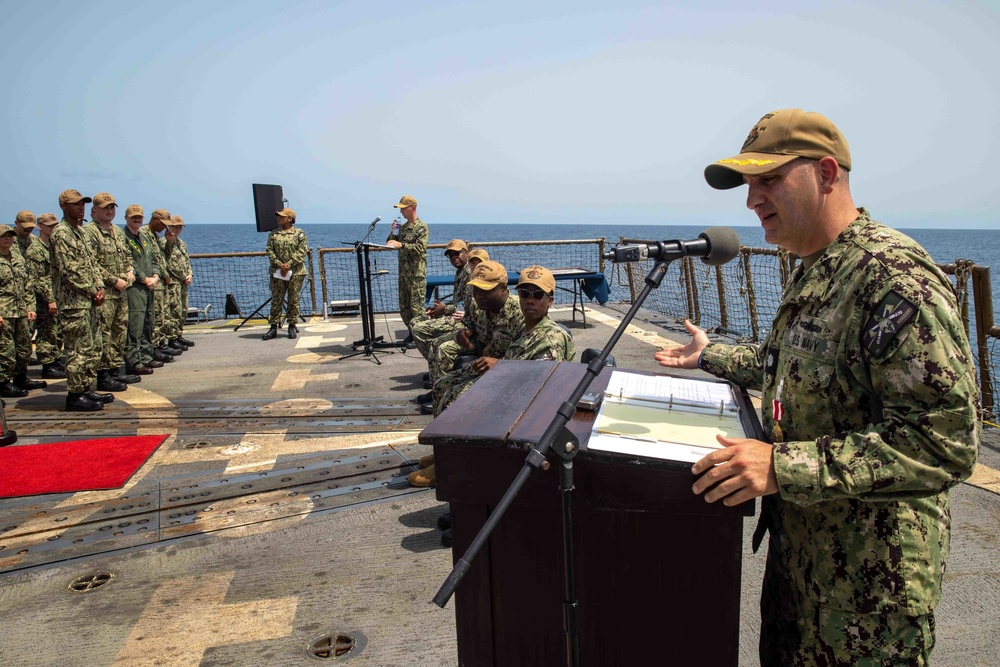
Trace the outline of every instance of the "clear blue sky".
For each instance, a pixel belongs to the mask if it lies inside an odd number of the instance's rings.
[[[169,208],[191,222],[253,223],[251,182],[278,183],[303,222],[365,223],[378,214],[387,220],[402,193],[417,197],[421,218],[440,223],[636,223],[756,225],[756,217],[744,208],[744,189],[721,193],[709,189],[701,176],[705,164],[737,152],[750,128],[766,111],[793,106],[823,112],[837,123],[852,145],[854,199],[893,227],[997,228],[1000,218],[995,158],[1000,154],[1000,1],[936,2],[744,2],[589,2],[287,2],[172,2],[29,2],[6,5],[0,35],[4,123],[0,133],[0,219],[10,223],[19,209],[57,212],[57,194],[66,188],[112,192],[120,203]]]

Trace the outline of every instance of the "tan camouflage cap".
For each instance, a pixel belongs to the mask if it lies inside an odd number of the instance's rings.
[[[453,251],[458,252],[467,251],[468,247],[466,243],[459,239],[452,239],[447,245],[444,252],[446,254]]]
[[[279,217],[283,217],[290,218],[294,222],[296,219],[296,214],[294,210],[286,207],[280,211],[276,211],[275,215]]]
[[[91,198],[83,196],[78,190],[70,189],[62,192],[59,196],[59,202],[60,206],[66,204],[82,202],[87,203],[93,202]]]
[[[525,285],[533,285],[543,290],[548,294],[554,293],[555,287],[555,280],[553,274],[547,269],[541,266],[536,265],[528,267],[521,272],[519,276],[518,287]]]
[[[743,175],[759,175],[771,172],[799,157],[817,160],[827,156],[833,157],[844,170],[851,171],[851,158],[848,144],[836,126],[827,117],[815,112],[806,112],[801,109],[783,109],[767,114],[759,120],[750,132],[738,155],[720,160],[706,167],[704,174],[709,185],[716,189],[730,189],[744,184]]]
[[[171,215],[169,220],[166,224],[171,227],[184,227],[184,222],[182,217],[178,215]]]
[[[110,193],[104,192],[94,195],[93,202],[94,206],[101,208],[106,208],[109,206],[117,206],[114,198]]]
[[[469,256],[470,262],[471,260],[484,261],[489,260],[489,255],[487,251],[483,248],[475,248],[470,251]]]
[[[472,286],[486,291],[490,291],[499,286],[506,286],[508,283],[508,276],[505,268],[498,262],[486,260],[477,265],[473,271],[472,277],[468,284]]]
[[[0,237],[4,236],[8,234],[12,235],[16,235],[14,228],[9,225],[5,224],[0,224]]]
[[[58,224],[59,218],[53,213],[46,213],[39,215],[36,219],[37,225],[52,226]]]
[[[411,196],[405,195],[400,199],[398,204],[394,205],[394,209],[395,208],[401,209],[413,206],[413,207],[417,206],[417,200]]]
[[[141,205],[136,204],[132,204],[127,207],[124,214],[126,218],[137,216],[144,216],[144,211]]]
[[[32,211],[27,210],[23,210],[17,213],[15,220],[16,223],[20,223],[23,228],[34,228],[36,225],[36,218]]]
[[[155,209],[151,215],[151,220],[160,220],[165,224],[169,223],[170,215],[168,211],[164,209]]]

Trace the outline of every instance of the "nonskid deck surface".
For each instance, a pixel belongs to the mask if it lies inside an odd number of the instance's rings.
[[[260,341],[265,328],[252,322],[238,331],[217,321],[185,330],[197,346],[121,394],[100,413],[64,413],[65,382],[58,381],[24,399],[8,400],[7,417],[19,436],[18,445],[124,435],[167,434],[166,441],[121,489],[0,500],[0,665],[303,665],[339,650],[355,665],[456,665],[453,604],[442,610],[429,602],[451,569],[452,554],[441,546],[436,517],[447,509],[430,490],[410,488],[404,477],[429,449],[416,443],[419,430],[430,421],[415,406],[426,364],[413,350],[340,359],[363,334],[358,319],[333,318],[301,324],[297,340]],[[1000,436],[988,428],[976,476],[953,492],[954,538],[943,600],[938,610],[937,664],[992,665],[1000,651],[1000,569],[995,558],[1000,521]],[[655,370],[651,353],[684,333],[638,320],[614,350],[620,368]],[[756,663],[757,602],[764,557],[752,555],[745,546],[740,665]],[[564,308],[553,316],[572,331],[577,352],[605,344],[624,308],[588,308],[586,328]],[[403,336],[399,318],[379,316],[376,334],[392,340]],[[746,522],[747,546],[753,520]]]

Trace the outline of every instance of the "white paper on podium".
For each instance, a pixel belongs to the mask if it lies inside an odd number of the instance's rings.
[[[588,444],[588,449],[637,455],[693,463],[714,450],[722,448],[715,436],[746,437],[739,415],[739,409],[730,386],[726,383],[674,377],[641,375],[615,371],[610,380]]]

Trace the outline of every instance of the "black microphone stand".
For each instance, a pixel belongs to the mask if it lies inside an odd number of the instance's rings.
[[[573,461],[579,449],[579,440],[565,427],[576,412],[577,403],[603,369],[608,356],[651,291],[659,286],[672,260],[658,260],[645,279],[645,285],[627,313],[598,356],[588,362],[586,372],[567,400],[561,404],[537,445],[532,446],[523,466],[464,554],[460,557],[432,601],[441,608],[445,606],[478,554],[533,471],[540,467],[547,469],[546,455],[551,447],[560,460],[560,488],[562,496],[562,526],[564,541],[564,557],[565,589],[564,612],[567,648],[567,666],[578,667],[580,658],[579,623],[579,605],[576,597],[572,519]]]
[[[353,352],[342,356],[338,360],[343,360],[363,354],[371,357],[377,364],[382,365],[377,354],[393,354],[392,350],[386,351],[379,348],[396,346],[384,344],[382,336],[375,337],[374,310],[372,299],[372,280],[369,257],[369,249],[371,245],[368,240],[380,218],[376,218],[370,224],[366,235],[359,241],[342,243],[353,245],[357,261],[359,281],[359,309],[361,314],[363,331],[363,339],[352,343]]]

